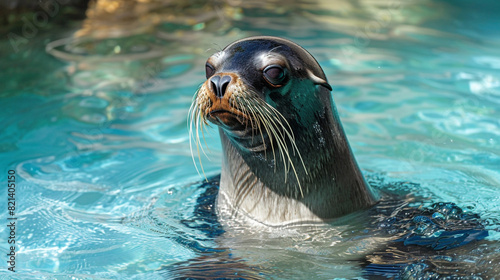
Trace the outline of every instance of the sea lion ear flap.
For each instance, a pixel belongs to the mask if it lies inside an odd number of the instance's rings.
[[[308,69],[307,68],[307,72],[309,77],[314,83],[315,84],[320,85],[325,87],[330,91],[332,91],[332,88],[326,80],[319,77],[315,75]]]

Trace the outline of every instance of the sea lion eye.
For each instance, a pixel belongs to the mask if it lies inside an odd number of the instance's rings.
[[[211,65],[208,63],[207,62],[205,67],[206,73],[206,77],[207,79],[212,76],[215,72],[215,68]]]
[[[270,83],[275,86],[276,86],[280,85],[283,80],[285,76],[285,72],[283,68],[281,66],[277,65],[268,65],[263,71],[264,78]]]

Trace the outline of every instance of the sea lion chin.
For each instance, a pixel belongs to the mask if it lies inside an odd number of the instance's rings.
[[[282,225],[292,223],[321,222],[372,206],[376,201],[376,197],[364,179],[354,157],[344,132],[331,95],[331,88],[323,71],[313,56],[297,44],[281,38],[264,36],[247,38],[234,42],[208,59],[205,67],[207,79],[197,92],[191,108],[190,116],[197,132],[201,126],[209,122],[218,126],[223,148],[223,157],[220,186],[217,206],[220,211],[228,210],[235,215],[242,215],[267,225]],[[198,145],[201,139],[196,132],[195,139]]]

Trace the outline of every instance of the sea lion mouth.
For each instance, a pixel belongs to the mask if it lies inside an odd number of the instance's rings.
[[[233,130],[242,130],[246,128],[246,123],[244,120],[244,116],[242,116],[242,113],[235,113],[234,110],[230,110],[218,108],[209,111],[206,117],[209,121],[213,123],[226,129]]]
[[[200,88],[196,96],[193,109],[199,110],[199,115],[205,123],[207,121],[216,125],[229,132],[241,135],[252,129],[251,123],[252,123],[251,117],[239,101],[237,100],[246,99],[248,94],[248,87],[240,78],[238,74],[230,72],[216,74],[206,81]]]

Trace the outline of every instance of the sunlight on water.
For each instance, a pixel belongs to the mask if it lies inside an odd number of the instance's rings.
[[[438,256],[431,252],[434,268],[444,275],[453,275],[452,265],[462,267],[479,279],[491,279],[499,274],[500,256],[500,74],[499,5],[489,0],[477,6],[462,1],[396,1],[388,5],[377,1],[339,2],[321,1],[297,1],[285,6],[275,1],[227,1],[215,4],[197,3],[197,9],[182,3],[143,1],[122,6],[113,1],[100,1],[91,5],[84,21],[73,22],[65,27],[52,18],[35,34],[27,39],[21,22],[3,30],[8,33],[26,37],[25,41],[1,39],[1,119],[0,162],[4,170],[0,177],[5,184],[8,169],[16,172],[17,261],[15,279],[87,279],[91,275],[97,279],[170,279],[199,269],[236,271],[238,276],[248,279],[362,279],[367,259],[380,257],[376,252],[392,238],[375,224],[384,220],[379,212],[354,213],[328,224],[293,227],[280,230],[250,228],[235,221],[225,221],[225,234],[216,218],[208,216],[215,194],[209,185],[200,186],[204,178],[195,168],[190,151],[187,116],[193,95],[205,79],[204,64],[208,57],[232,41],[251,35],[273,35],[292,39],[313,54],[323,68],[333,88],[333,95],[347,134],[359,163],[371,184],[381,191],[396,194],[400,201],[380,205],[377,211],[402,209],[408,205],[429,207],[437,202],[453,202],[468,214],[478,213],[490,235],[484,241],[452,249]],[[220,173],[221,151],[217,129],[211,126],[205,135],[208,157],[200,156],[208,178]],[[417,254],[405,252],[414,258],[404,275],[430,277],[429,264]],[[11,250],[5,240],[0,247],[4,256]],[[1,236],[8,236],[7,227],[0,227]],[[12,277],[11,272],[3,270],[0,277]],[[0,215],[6,222],[8,211],[1,211]],[[8,209],[4,198],[1,209]]]

